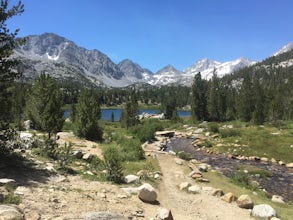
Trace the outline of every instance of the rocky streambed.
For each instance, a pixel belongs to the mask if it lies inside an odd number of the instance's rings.
[[[167,145],[166,151],[172,150],[175,151],[184,151],[192,154],[193,158],[197,160],[203,161],[211,165],[213,169],[223,173],[226,177],[231,177],[232,173],[235,172],[240,165],[251,165],[270,172],[272,175],[269,177],[261,177],[257,175],[253,175],[253,180],[255,180],[259,183],[261,187],[267,191],[271,195],[278,195],[283,197],[286,202],[293,201],[293,168],[287,168],[286,166],[282,166],[275,163],[260,161],[242,160],[230,158],[225,155],[217,154],[210,154],[198,148],[197,150],[192,144],[193,139],[173,137]]]

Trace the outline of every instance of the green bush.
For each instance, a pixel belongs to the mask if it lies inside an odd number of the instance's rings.
[[[147,141],[153,141],[155,136],[155,132],[159,130],[163,130],[163,127],[161,122],[157,119],[147,119],[149,120],[145,120],[142,124],[138,125],[133,129],[133,133],[137,135],[137,136],[140,140],[143,143]]]
[[[220,130],[220,135],[222,138],[233,137],[237,136],[241,136],[241,131],[238,129],[220,129],[219,132]]]
[[[122,183],[123,181],[123,169],[121,160],[120,153],[117,147],[115,146],[109,146],[104,150],[103,154],[105,163],[105,166],[107,170],[107,180],[112,181],[115,183]]]
[[[183,151],[179,151],[177,154],[177,156],[181,159],[188,161],[192,159],[192,155],[190,153]]]
[[[63,146],[59,146],[59,149],[58,147],[56,155],[58,159],[58,162],[61,168],[64,168],[68,165],[72,158],[72,151],[73,153],[72,143],[67,144],[66,142]]]
[[[256,186],[252,184],[252,181],[250,175],[242,171],[237,171],[233,172],[231,176],[231,180],[234,184],[247,188],[247,189],[256,190],[257,188]]]
[[[208,126],[208,130],[213,133],[219,133],[219,125],[216,123],[209,123]]]
[[[126,137],[122,135],[117,135],[113,136],[114,139],[119,146],[119,150],[120,156],[122,161],[135,161],[139,160],[144,159],[144,154],[143,150],[141,146],[141,143],[138,138],[132,137]]]

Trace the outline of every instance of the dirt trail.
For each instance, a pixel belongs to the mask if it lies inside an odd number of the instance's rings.
[[[249,211],[242,209],[238,208],[235,204],[230,204],[223,201],[219,198],[211,196],[206,193],[194,194],[189,194],[185,191],[181,191],[178,189],[178,185],[183,182],[189,182],[194,185],[199,185],[194,182],[184,174],[184,166],[176,164],[173,157],[169,155],[160,154],[158,157],[159,163],[163,176],[158,195],[158,200],[161,206],[171,209],[174,219],[179,220],[195,220],[193,219],[202,220],[245,220],[250,219]]]

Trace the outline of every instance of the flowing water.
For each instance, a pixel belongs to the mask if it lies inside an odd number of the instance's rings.
[[[270,177],[253,177],[253,179],[260,183],[261,186],[271,195],[279,195],[283,197],[285,201],[293,201],[293,168],[289,168],[268,162],[255,161],[245,160],[231,159],[224,155],[216,154],[209,154],[199,149],[195,149],[192,144],[193,139],[179,138],[171,138],[170,142],[167,145],[167,150],[179,151],[183,151],[191,153],[194,159],[199,160],[205,162],[209,164],[216,170],[222,172],[225,176],[230,177],[232,173],[236,170],[239,165],[252,165],[268,171],[273,175]]]

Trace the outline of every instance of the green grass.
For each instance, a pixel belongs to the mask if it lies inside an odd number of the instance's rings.
[[[214,147],[214,151],[222,153],[227,153],[230,148],[230,153],[238,154],[246,156],[257,156],[262,157],[273,158],[287,162],[292,162],[293,154],[293,149],[289,147],[293,142],[293,123],[289,122],[283,123],[281,128],[268,125],[262,126],[256,126],[243,123],[238,122],[237,127],[235,126],[231,129],[220,129],[220,136],[224,147]],[[241,146],[233,146],[236,144]]]
[[[255,205],[260,204],[268,204],[272,206],[276,211],[280,219],[285,220],[291,220],[293,215],[293,204],[284,204],[274,203],[268,198],[267,194],[261,191],[256,191],[258,195],[254,195],[252,191],[243,187],[236,185],[232,182],[226,177],[219,173],[215,172],[207,172],[203,174],[205,179],[206,178],[211,182],[207,184],[215,188],[221,188],[224,192],[225,193],[232,192],[235,196],[239,197],[241,195],[246,194],[250,196],[253,201]]]

